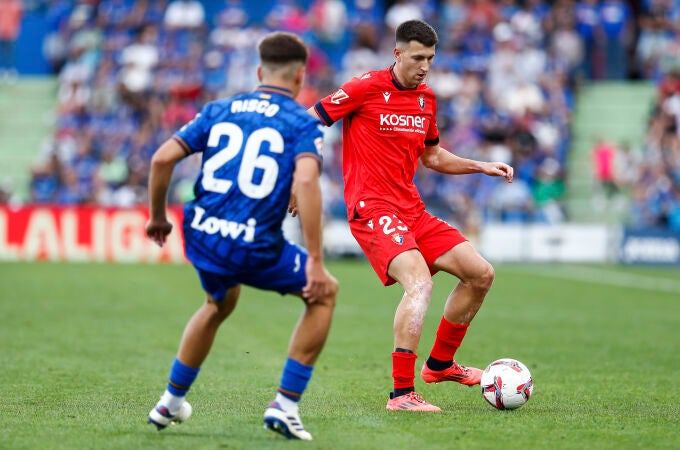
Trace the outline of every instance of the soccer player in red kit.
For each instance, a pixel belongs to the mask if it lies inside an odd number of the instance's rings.
[[[458,277],[459,282],[446,301],[432,350],[421,371],[421,376],[426,383],[452,381],[471,386],[480,383],[481,370],[456,364],[454,356],[464,337],[470,323],[478,311],[494,279],[494,268],[482,257],[459,231],[440,219],[428,213],[413,180],[420,160],[425,167],[448,175],[483,173],[490,176],[500,176],[512,183],[513,167],[501,162],[481,162],[458,157],[440,146],[436,117],[436,98],[425,81],[433,61],[438,37],[431,25],[419,20],[410,20],[401,24],[396,31],[395,63],[390,68],[368,72],[345,83],[336,91],[308,110],[328,126],[343,118],[343,163],[344,193],[351,231],[384,285],[398,283],[406,290],[395,313],[392,364],[393,388],[386,409],[393,410],[438,412],[440,408],[425,401],[414,389],[416,353],[432,291],[432,275],[440,270]]]

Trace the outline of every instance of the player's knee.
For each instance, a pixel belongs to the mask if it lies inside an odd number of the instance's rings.
[[[495,271],[493,267],[489,262],[485,262],[484,266],[477,277],[473,281],[473,287],[480,291],[486,292],[490,289],[495,277]]]
[[[330,285],[328,290],[328,294],[322,298],[322,302],[329,308],[334,309],[339,289],[339,284],[335,279]]]
[[[424,302],[429,304],[433,289],[433,282],[431,276],[423,276],[415,279],[409,286],[405,286],[406,293],[413,299],[419,299]]]
[[[206,300],[205,307],[210,317],[210,321],[220,322],[224,321],[233,311],[236,307],[237,299],[236,297],[228,295],[220,301],[216,301],[212,296],[208,294]]]

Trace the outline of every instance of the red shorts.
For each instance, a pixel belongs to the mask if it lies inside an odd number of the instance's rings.
[[[385,286],[394,284],[395,280],[388,276],[388,267],[392,260],[399,254],[411,249],[419,249],[433,275],[437,272],[431,268],[437,258],[455,246],[468,240],[458,230],[442,220],[425,211],[419,217],[406,219],[400,216],[396,210],[382,209],[373,211],[364,216],[359,217],[357,213],[349,222],[350,230],[372,266]]]

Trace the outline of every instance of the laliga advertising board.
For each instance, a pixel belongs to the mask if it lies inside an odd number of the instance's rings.
[[[15,208],[0,206],[0,261],[37,260],[93,262],[171,262],[180,263],[185,261],[183,249],[181,226],[182,220],[182,207],[169,207],[168,218],[174,227],[164,247],[160,248],[146,238],[144,227],[148,218],[147,208],[107,208],[82,206],[74,207],[52,206],[27,206]]]

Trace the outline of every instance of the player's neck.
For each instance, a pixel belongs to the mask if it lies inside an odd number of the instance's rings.
[[[398,72],[396,64],[394,64],[390,67],[390,71],[394,80],[400,89],[407,90],[411,89],[415,89],[419,86],[418,85],[414,86],[409,86],[405,81],[403,76]]]
[[[290,87],[279,84],[275,84],[263,82],[254,90],[260,91],[264,91],[275,92],[292,97],[295,97],[294,92]]]

